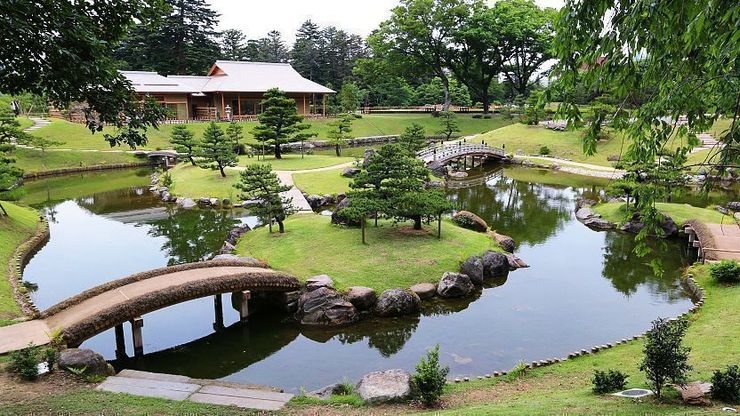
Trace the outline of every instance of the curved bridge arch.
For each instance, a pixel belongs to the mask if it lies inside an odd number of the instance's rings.
[[[38,319],[11,326],[0,328],[0,354],[25,347],[28,343],[43,344],[49,342],[47,334],[55,330],[61,331],[67,344],[76,345],[93,336],[144,314],[187,301],[213,295],[247,290],[288,292],[300,289],[300,283],[295,277],[268,268],[265,263],[239,260],[215,260],[161,268],[115,280],[90,289],[49,308]]]
[[[433,170],[437,169],[456,159],[472,156],[478,157],[502,159],[507,159],[506,154],[504,149],[497,148],[482,144],[478,144],[458,142],[455,144],[449,144],[442,146],[431,147],[418,152],[416,157],[424,162],[427,167]]]

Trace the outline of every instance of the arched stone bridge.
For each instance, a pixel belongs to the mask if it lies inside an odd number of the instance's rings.
[[[439,146],[433,146],[417,152],[417,157],[424,162],[427,167],[433,170],[439,169],[448,163],[455,160],[468,157],[479,157],[482,159],[492,158],[499,159],[506,159],[506,154],[504,149],[492,147],[485,144],[476,144],[460,142]]]
[[[78,345],[85,340],[106,330],[116,327],[117,342],[124,322],[131,321],[134,328],[134,342],[136,346],[136,329],[133,322],[144,314],[193,299],[216,295],[220,307],[220,295],[226,293],[253,291],[291,292],[301,288],[298,279],[281,272],[270,269],[262,262],[239,260],[213,260],[161,268],[136,274],[92,288],[45,310],[38,319],[0,328],[0,354],[24,348],[31,342],[37,345],[48,344],[50,334],[60,330],[64,337],[64,342],[71,346]]]

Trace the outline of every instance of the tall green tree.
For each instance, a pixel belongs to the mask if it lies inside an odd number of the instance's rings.
[[[265,37],[247,42],[246,51],[245,55],[247,60],[252,61],[278,63],[288,62],[290,55],[279,31],[274,30],[269,32]]]
[[[343,83],[337,97],[341,108],[343,112],[353,112],[357,111],[362,102],[364,94],[363,92],[355,83],[347,81]]]
[[[272,222],[274,221],[278,224],[280,233],[285,233],[284,220],[295,212],[291,199],[280,194],[287,191],[292,187],[281,184],[279,179],[269,164],[249,164],[240,174],[239,181],[233,186],[241,191],[239,197],[244,200],[256,200],[257,203],[249,205],[248,210],[251,214],[261,219],[263,223],[267,223],[272,231]]]
[[[222,177],[226,177],[225,168],[231,166],[236,166],[238,159],[234,151],[234,147],[233,142],[229,139],[215,122],[211,121],[204,131],[203,138],[200,144],[198,154],[204,161],[207,167],[219,171]]]
[[[220,46],[221,54],[221,58],[234,61],[241,61],[246,59],[246,37],[243,32],[237,29],[229,29],[222,32],[220,37],[221,41]]]
[[[465,0],[401,0],[400,5],[393,9],[390,19],[382,23],[377,31],[373,34],[374,42],[386,45],[381,49],[376,47],[376,52],[381,50],[385,52],[386,58],[401,63],[409,63],[423,66],[430,71],[442,81],[444,93],[444,110],[448,109],[450,104],[449,89],[449,78],[447,67],[450,52],[449,45],[453,43],[455,30],[466,17],[468,13],[469,2]]]
[[[337,157],[341,156],[341,150],[342,146],[346,145],[348,140],[352,138],[352,123],[354,120],[354,116],[350,114],[344,114],[330,123],[330,128],[327,135],[329,139],[329,143],[335,147],[335,152]]]
[[[0,200],[12,197],[12,192],[22,185],[23,170],[19,169],[14,165],[15,161],[11,154],[14,149],[14,140],[25,135],[20,128],[20,124],[8,108],[0,108]],[[0,203],[0,210],[7,217],[8,213]]]
[[[261,103],[263,110],[258,116],[259,125],[253,129],[253,134],[256,140],[264,144],[273,146],[274,152],[274,156],[277,160],[282,158],[281,145],[287,143],[304,140],[312,134],[305,131],[311,126],[303,123],[304,117],[298,114],[295,100],[289,97],[283,92],[276,87],[267,91],[264,96],[265,98]]]
[[[421,150],[427,146],[427,140],[425,130],[423,126],[415,122],[405,128],[404,132],[399,136],[398,143],[405,152],[410,155],[414,155],[417,151]]]
[[[294,69],[307,79],[317,81],[320,79],[323,68],[323,57],[321,53],[324,47],[324,40],[319,26],[309,19],[303,23],[296,33],[296,39],[293,47],[291,51],[291,63]]]
[[[234,147],[234,151],[236,154],[240,154],[242,150],[242,146],[241,142],[243,138],[243,126],[239,123],[235,121],[231,121],[228,126],[226,130],[226,135],[232,143]]]
[[[455,113],[451,111],[442,111],[439,118],[441,127],[437,134],[445,135],[445,140],[449,141],[453,134],[457,133],[461,131],[457,117]]]
[[[3,5],[0,31],[3,35],[3,45],[0,49],[0,91],[14,96],[26,92],[46,97],[57,108],[66,108],[73,102],[86,102],[86,125],[92,132],[101,131],[104,125],[116,127],[114,134],[107,133],[103,136],[113,145],[124,143],[133,147],[146,143],[146,129],[156,127],[165,114],[161,107],[152,102],[140,102],[125,79],[118,71],[113,52],[130,27],[137,21],[148,22],[162,13],[159,0],[142,0],[126,2],[70,2],[18,0]]]
[[[669,381],[678,384],[684,384],[687,374],[692,368],[688,363],[690,348],[682,345],[682,340],[688,326],[688,322],[682,319],[677,321],[671,321],[660,318],[652,322],[652,328],[647,332],[643,351],[644,357],[639,370],[644,371],[657,397],[661,398],[663,388]]]
[[[194,158],[198,152],[199,148],[199,142],[185,124],[178,124],[173,126],[170,137],[170,141],[177,152],[185,154],[192,166],[197,166]]]

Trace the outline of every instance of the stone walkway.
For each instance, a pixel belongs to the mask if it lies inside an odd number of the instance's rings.
[[[701,143],[700,145],[691,150],[691,154],[706,150],[711,150],[720,148],[719,143],[711,134],[706,133],[702,133],[697,135],[697,137]]]
[[[280,410],[294,395],[266,389],[259,389],[248,386],[208,380],[192,379],[184,376],[154,373],[132,370],[123,370],[115,376],[109,377],[95,389],[115,393],[123,393],[138,396],[160,398],[178,401],[189,401],[208,404],[235,406],[242,408],[271,411]]]

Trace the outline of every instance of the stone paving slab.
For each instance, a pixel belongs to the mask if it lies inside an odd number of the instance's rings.
[[[189,377],[180,375],[157,373],[128,369],[124,369],[117,374],[117,377],[121,377],[141,379],[156,380],[174,382],[185,383],[189,383],[192,381]],[[193,384],[199,384],[198,382]]]
[[[250,398],[275,401],[289,401],[294,396],[291,394],[283,393],[239,388],[227,387],[211,385],[207,385],[202,387],[199,391],[199,393],[203,393],[215,395],[240,397],[245,398]]]
[[[115,393],[121,393],[145,397],[151,397],[179,401],[185,400],[192,395],[192,392],[186,391],[171,390],[167,389],[127,385],[108,384],[107,381],[97,387],[97,390]]]
[[[200,389],[200,385],[192,383],[188,383],[176,382],[152,379],[132,378],[116,376],[112,376],[107,378],[105,382],[100,385],[103,386],[128,386],[140,388],[144,388],[159,389],[192,393]]]
[[[237,406],[242,408],[246,408],[262,410],[280,410],[283,406],[285,402],[281,402],[269,400],[264,400],[231,396],[226,396],[198,393],[194,393],[188,400],[199,403],[233,406]]]

